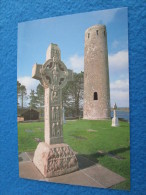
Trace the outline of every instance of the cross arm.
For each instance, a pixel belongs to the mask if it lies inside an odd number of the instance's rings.
[[[39,80],[41,80],[41,74],[40,69],[41,71],[42,65],[40,64],[34,64],[33,68],[32,69],[32,78]]]

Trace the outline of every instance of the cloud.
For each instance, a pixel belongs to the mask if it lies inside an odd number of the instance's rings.
[[[74,72],[78,73],[84,70],[84,57],[82,56],[80,56],[76,54],[74,55],[69,58],[69,62],[68,63],[70,64],[70,68],[73,69]]]
[[[27,90],[27,94],[29,95],[31,90],[36,90],[37,87],[39,83],[39,81],[37,81],[37,80],[27,76],[23,76],[25,77],[19,77],[18,80],[23,86],[24,84]]]
[[[116,101],[117,106],[120,107],[129,107],[129,92],[118,91],[118,94],[117,91],[111,91],[111,106],[112,108],[114,104]]]
[[[127,79],[125,80],[116,80],[116,81],[111,83],[110,86],[111,90],[120,90],[125,91],[129,90],[129,80]]]
[[[115,9],[111,9],[98,11],[92,13],[94,17],[95,16],[97,20],[97,23],[105,24],[106,25],[111,22],[114,18],[116,14],[119,10],[119,8]]]
[[[127,79],[123,80],[117,80],[111,83],[110,84],[110,90],[111,102],[111,106],[113,106],[115,102],[116,102],[119,107],[128,107],[129,105],[129,80]]]
[[[123,70],[127,70],[128,72],[128,52],[127,50],[124,50],[120,51],[114,54],[110,54],[108,57],[109,63],[109,68],[111,72],[116,72],[117,70],[119,71]]]

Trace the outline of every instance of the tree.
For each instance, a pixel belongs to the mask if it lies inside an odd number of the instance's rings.
[[[26,91],[26,87],[23,85],[18,81],[17,82],[17,107],[19,104],[19,98],[21,101],[21,106],[23,110],[24,101],[24,98],[26,98],[27,92]]]
[[[30,100],[29,105],[31,108],[37,108],[38,103],[36,94],[34,90],[31,90],[29,97]]]
[[[44,115],[44,107],[43,109],[44,105],[44,89],[42,85],[40,83],[37,87],[36,92],[38,107],[39,107],[38,110],[40,114],[40,117],[43,117]]]
[[[40,84],[37,86],[36,93],[38,105],[39,107],[43,107],[44,105],[44,89],[42,85]]]
[[[25,98],[27,94],[26,87],[23,85],[21,85],[20,88],[20,92],[21,102],[21,106],[23,110],[24,102],[24,98]]]
[[[20,95],[20,88],[21,84],[18,80],[17,82],[17,107],[19,104],[18,99]]]
[[[83,107],[83,79],[84,73],[82,72],[80,73],[74,73],[74,80],[67,83],[67,84],[63,89],[63,104],[65,108],[66,114],[67,115],[78,116],[79,118],[82,109]]]

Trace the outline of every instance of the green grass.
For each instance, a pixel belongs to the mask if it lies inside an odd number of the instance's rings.
[[[82,120],[75,121],[67,121],[63,128],[64,136],[64,142],[70,145],[73,150],[102,165],[117,173],[126,178],[126,181],[122,183],[112,187],[112,188],[130,190],[130,140],[129,123],[120,121],[120,126],[115,128],[116,127],[111,127],[111,121],[109,120],[98,121]],[[43,130],[44,126],[44,122],[36,122],[38,123],[32,122],[34,123],[18,123],[18,136],[19,152],[30,151],[34,151],[38,144],[34,138],[40,138],[43,142],[44,138],[44,132]],[[116,159],[106,154],[106,153],[110,153],[117,156],[122,158],[122,160]],[[27,129],[34,131],[30,133],[25,131]],[[105,154],[99,154],[98,152],[99,150],[104,152]],[[87,131],[91,129],[96,131],[91,132]]]

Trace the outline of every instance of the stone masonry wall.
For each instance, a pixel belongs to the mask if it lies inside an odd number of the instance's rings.
[[[85,40],[84,61],[84,114],[84,119],[89,119],[93,120],[100,119],[105,119],[110,118],[110,100],[109,79],[108,59],[107,42],[107,38],[106,27],[103,25],[96,25],[89,28],[85,31]],[[96,100],[93,99],[98,99]]]

